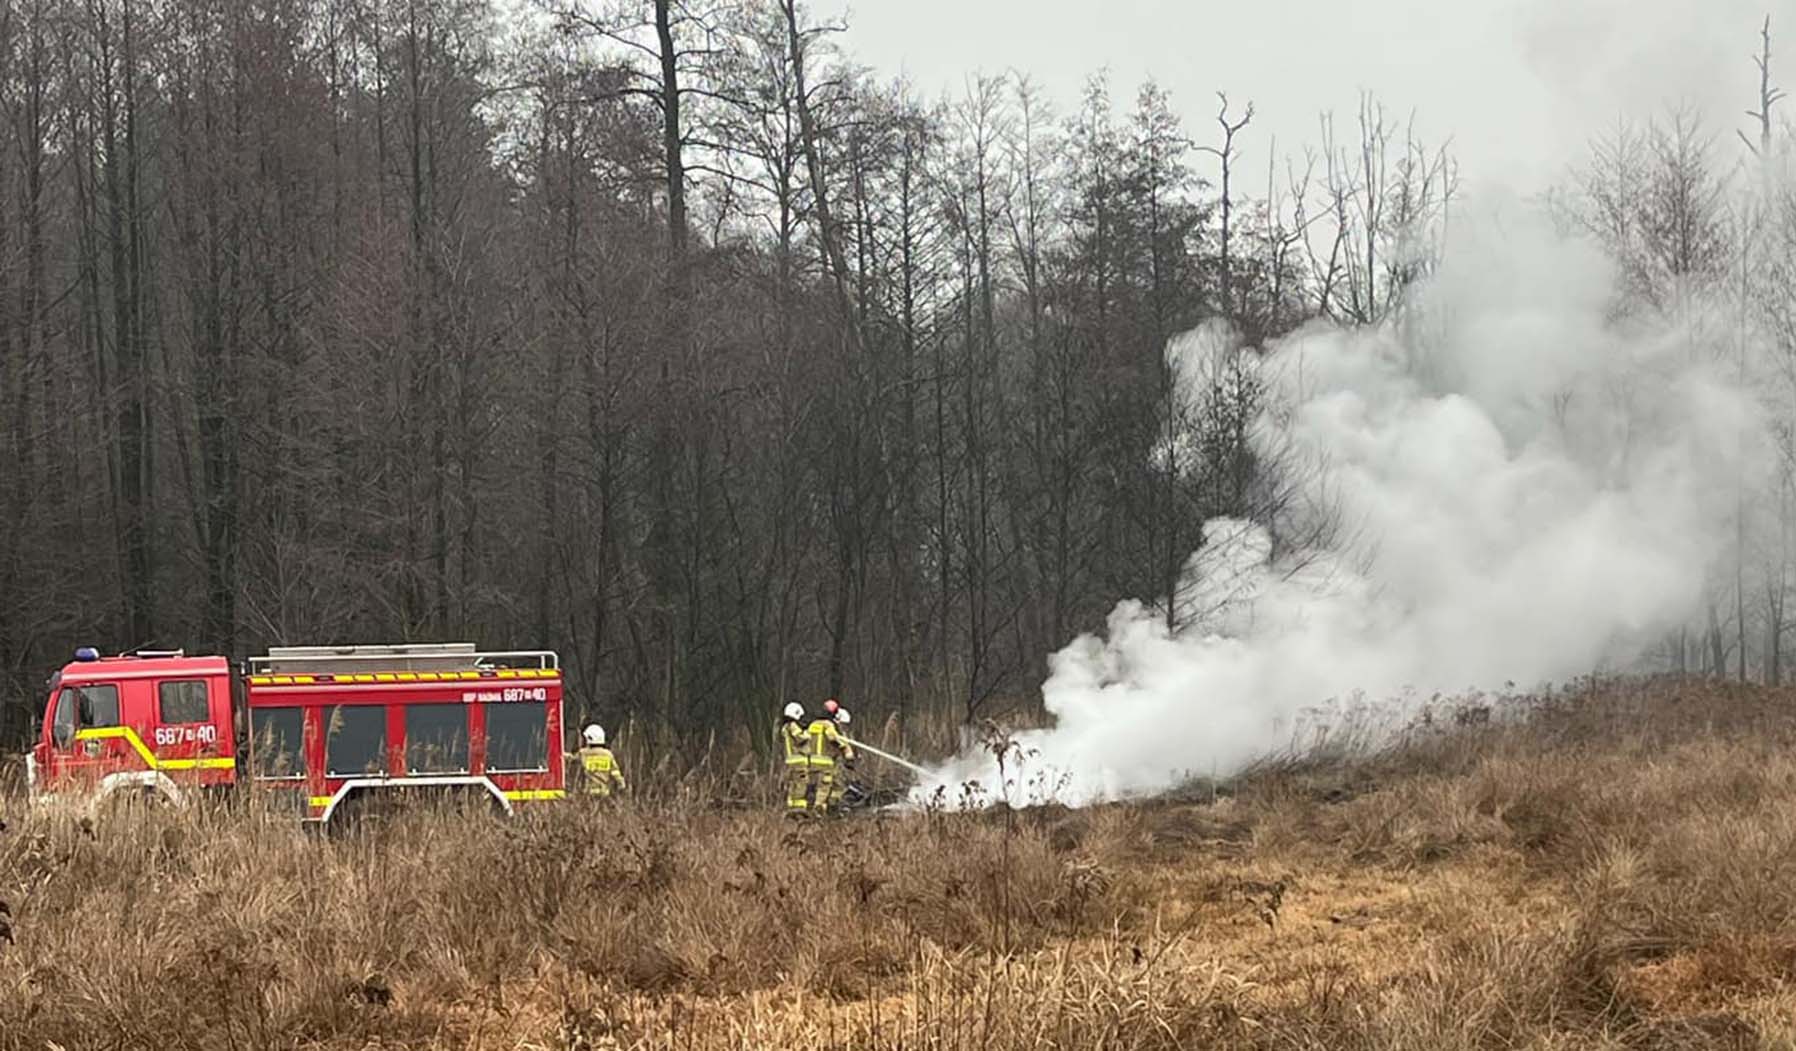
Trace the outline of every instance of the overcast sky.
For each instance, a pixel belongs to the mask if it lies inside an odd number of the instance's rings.
[[[1317,139],[1317,113],[1333,108],[1345,133],[1362,89],[1373,91],[1400,115],[1415,111],[1418,129],[1430,142],[1451,136],[1468,187],[1497,184],[1528,193],[1558,179],[1589,137],[1625,115],[1646,117],[1680,102],[1700,108],[1730,159],[1758,86],[1751,60],[1767,0],[1159,0],[814,0],[818,15],[849,17],[848,48],[858,60],[891,75],[903,72],[930,94],[960,90],[970,72],[1024,69],[1048,89],[1062,112],[1072,107],[1088,74],[1107,65],[1119,109],[1127,110],[1139,81],[1150,73],[1170,90],[1195,139],[1214,129],[1215,91],[1257,104],[1253,162],[1264,166],[1268,141],[1276,135],[1279,154],[1294,154]],[[1770,10],[1787,18],[1788,83],[1796,91],[1796,4]],[[1774,79],[1777,72],[1778,23],[1773,21]]]

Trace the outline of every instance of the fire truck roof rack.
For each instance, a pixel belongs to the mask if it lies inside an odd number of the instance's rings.
[[[557,669],[559,660],[555,652],[543,650],[515,651],[478,651],[472,643],[431,643],[334,646],[271,647],[265,656],[249,658],[248,669],[251,674],[330,674],[338,672],[437,671],[467,671],[506,668]]]

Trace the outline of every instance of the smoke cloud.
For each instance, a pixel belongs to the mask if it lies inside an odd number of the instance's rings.
[[[1312,326],[1251,358],[1274,393],[1254,439],[1262,454],[1278,457],[1299,498],[1271,530],[1247,521],[1211,520],[1185,572],[1186,606],[1202,616],[1170,634],[1161,613],[1136,600],[1117,604],[1102,634],[1082,636],[1051,657],[1043,694],[1054,728],[1022,734],[1000,790],[993,756],[974,748],[918,788],[920,799],[978,780],[993,797],[1079,804],[1162,790],[1194,775],[1226,774],[1292,745],[1294,727],[1363,703],[1399,724],[1431,695],[1539,687],[1598,670],[1633,667],[1703,608],[1706,578],[1730,549],[1739,494],[1765,460],[1761,411],[1739,382],[1726,335],[1715,343],[1699,310],[1685,311],[1681,325],[1616,323],[1612,269],[1594,248],[1513,218],[1461,224],[1435,277],[1410,297],[1400,323],[1370,330]],[[1231,349],[1216,332],[1192,332],[1167,350],[1181,371],[1195,375]],[[1328,520],[1334,540],[1320,549],[1285,550],[1275,538]]]

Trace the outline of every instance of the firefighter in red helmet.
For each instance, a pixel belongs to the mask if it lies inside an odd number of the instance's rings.
[[[829,810],[839,810],[847,791],[850,775],[856,765],[856,753],[847,735],[851,720],[850,711],[838,705],[833,712],[833,721],[836,727],[835,745],[839,768],[834,773],[828,804]]]
[[[851,761],[854,750],[839,735],[835,713],[840,708],[832,697],[825,705],[825,712],[812,719],[806,729],[808,744],[809,778],[814,810],[825,813],[837,799],[836,788],[838,756]]]

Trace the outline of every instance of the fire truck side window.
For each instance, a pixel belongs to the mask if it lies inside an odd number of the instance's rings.
[[[468,769],[468,706],[459,703],[408,705],[405,709],[405,749],[407,769],[413,773],[465,773]]]
[[[98,684],[69,688],[76,692],[79,698],[79,724],[84,728],[119,726],[119,700],[117,687],[109,684]]]
[[[76,710],[79,702],[74,690],[66,689],[59,692],[52,702],[54,706],[52,721],[52,738],[57,748],[67,748],[72,744],[76,730]]]
[[[540,703],[495,703],[485,705],[486,731],[486,767],[489,772],[542,771],[548,769],[546,705]]]
[[[159,720],[163,725],[193,724],[209,722],[209,710],[207,686],[203,680],[184,680],[180,681],[165,681],[158,684]]]
[[[303,747],[304,709],[295,707],[253,709],[251,713],[252,750],[257,776],[267,778],[289,778],[304,776],[306,769]]]
[[[326,725],[326,769],[329,776],[355,777],[382,773],[386,768],[387,745],[386,738],[386,708],[380,705],[338,705],[329,710]]]

